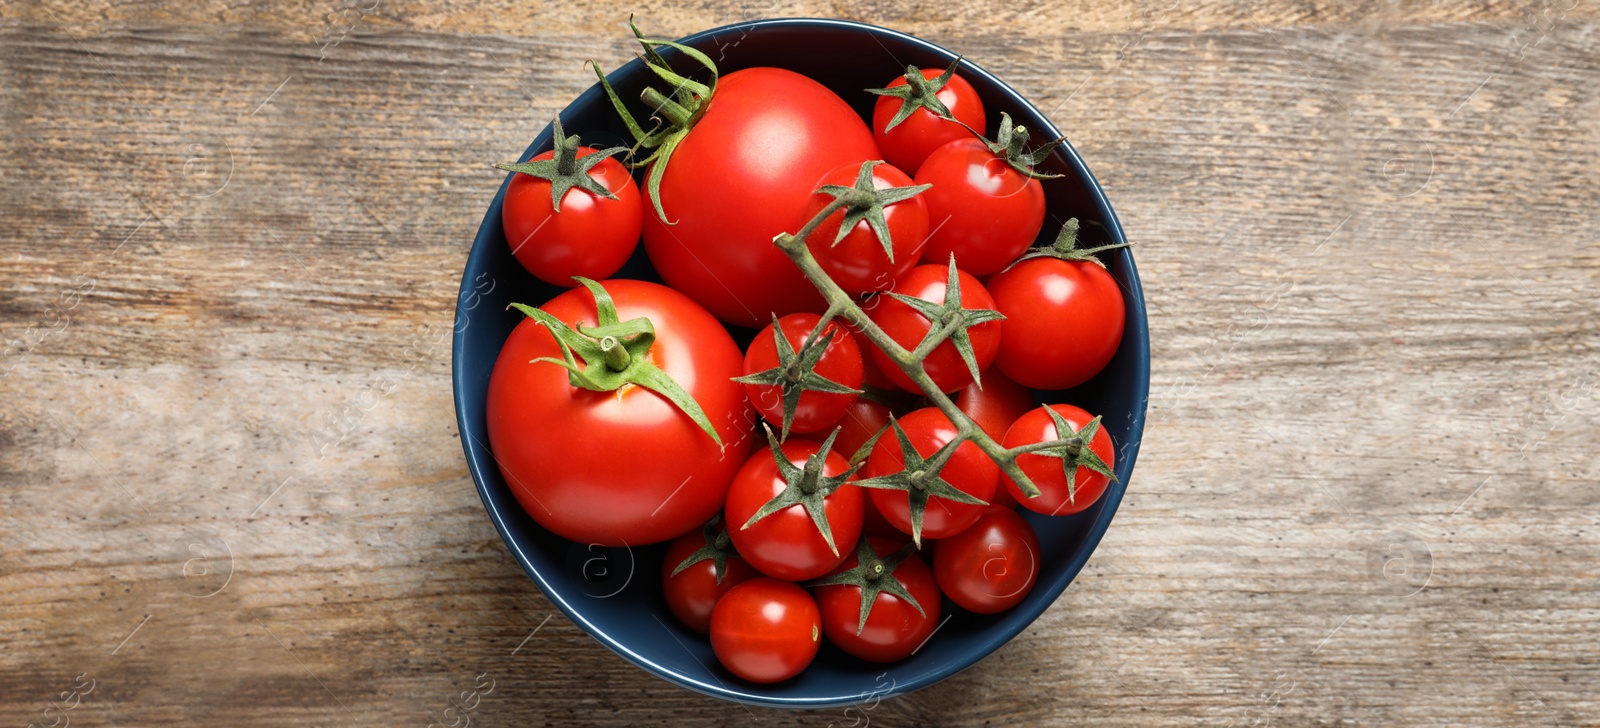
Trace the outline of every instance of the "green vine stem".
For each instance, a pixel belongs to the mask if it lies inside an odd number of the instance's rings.
[[[883,351],[902,371],[916,383],[930,401],[942,412],[959,431],[954,442],[970,441],[978,447],[1031,499],[1041,493],[1017,464],[1018,455],[1064,449],[1072,444],[1066,438],[1007,449],[986,433],[968,416],[958,408],[952,399],[935,384],[923,367],[926,357],[960,325],[960,320],[939,327],[913,350],[906,349],[870,320],[865,311],[822,268],[811,253],[806,243],[810,236],[825,219],[849,205],[849,201],[841,197],[827,204],[797,232],[779,234],[773,242],[817,289],[828,303],[828,308],[818,325],[818,331],[836,317],[844,318],[873,344]]]

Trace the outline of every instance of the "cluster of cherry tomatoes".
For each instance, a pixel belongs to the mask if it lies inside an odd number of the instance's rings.
[[[877,663],[904,659],[920,648],[938,626],[944,599],[967,611],[995,614],[1023,601],[1040,573],[1039,541],[1018,507],[1048,515],[1077,514],[1095,503],[1113,478],[1113,446],[1098,417],[1068,404],[1037,406],[1033,391],[1074,388],[1100,372],[1117,350],[1125,320],[1120,288],[1090,251],[1078,248],[1076,220],[1037,247],[1047,217],[1040,165],[1055,143],[1028,150],[1028,134],[1002,113],[995,140],[980,136],[990,118],[976,90],[957,72],[912,69],[878,89],[870,129],[845,101],[808,77],[777,68],[748,68],[718,78],[711,61],[689,47],[641,38],[652,71],[675,84],[672,95],[646,90],[654,127],[623,116],[637,143],[633,149],[589,149],[555,123],[555,149],[513,166],[502,212],[507,244],[524,267],[544,281],[574,288],[533,309],[505,342],[488,387],[490,447],[509,486],[529,515],[555,534],[589,545],[634,546],[671,540],[661,567],[666,604],[687,628],[708,634],[717,659],[733,674],[756,683],[788,680],[810,664],[824,635],[846,653]],[[772,242],[780,234],[803,235],[808,254],[852,305],[849,317]],[[973,428],[1015,454],[1015,464],[1040,492],[1032,497],[971,439]],[[612,278],[641,241],[663,284]],[[710,84],[676,74],[657,53],[668,46],[712,72]],[[643,191],[616,154],[647,170]],[[917,357],[909,364],[879,345],[885,338]],[[742,350],[733,333],[763,326]]]

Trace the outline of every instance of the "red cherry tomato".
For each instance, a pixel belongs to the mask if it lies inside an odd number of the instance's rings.
[[[910,656],[931,636],[940,621],[941,598],[932,570],[914,553],[905,558],[889,575],[898,580],[921,608],[921,612],[909,602],[889,592],[880,591],[874,599],[864,627],[860,623],[863,593],[860,587],[852,585],[830,585],[816,587],[816,596],[822,615],[822,629],[831,642],[850,655],[873,662],[891,662]],[[901,543],[893,540],[873,538],[869,541],[872,551],[881,558],[894,553]],[[833,573],[847,571],[858,566],[857,555],[853,552]]]
[[[869,317],[894,340],[908,350],[915,349],[931,328],[929,319],[910,305],[888,296],[876,296]],[[953,392],[972,382],[971,373],[952,342],[947,340],[936,346],[924,362],[924,370],[942,391]],[[916,266],[904,276],[893,292],[936,303],[942,303],[945,295],[948,270],[945,264]],[[980,371],[988,367],[997,352],[1002,332],[1002,321],[992,320],[969,327],[968,332],[975,359]],[[964,270],[958,273],[962,308],[975,310],[993,309],[993,300],[983,285]],[[874,364],[897,386],[908,391],[921,393],[921,389],[888,356],[875,346],[869,346],[869,352]]]
[[[1015,420],[1038,406],[1031,390],[1019,384],[1000,373],[991,370],[983,375],[981,388],[977,383],[968,385],[958,392],[954,400],[958,408],[974,420],[984,432],[997,441],[1003,439],[1007,430]]]
[[[851,406],[839,423],[841,430],[835,442],[837,451],[846,455],[852,455],[870,438],[888,424],[892,413],[888,407],[873,400],[859,398]]]
[[[755,569],[735,554],[728,554],[724,559],[722,578],[718,580],[715,560],[708,556],[673,575],[673,571],[689,557],[709,545],[705,536],[698,532],[690,532],[674,540],[668,547],[663,562],[662,575],[664,596],[671,612],[688,628],[703,634],[709,631],[712,612],[717,601],[736,585],[760,575]]]
[[[958,124],[942,118],[925,108],[919,108],[888,132],[883,131],[904,103],[901,98],[882,96],[875,102],[872,125],[875,137],[888,162],[913,174],[933,151],[948,142],[972,137],[972,133]],[[986,114],[976,91],[961,75],[955,73],[935,95],[946,107],[953,118],[980,132],[986,128]],[[943,73],[941,69],[921,69],[920,74],[927,79],[935,79]],[[887,84],[886,89],[907,85],[906,77],[900,76]]]
[[[890,289],[905,272],[916,265],[929,230],[926,205],[920,195],[884,206],[883,214],[894,255],[892,263],[867,220],[858,221],[842,240],[835,241],[847,211],[841,209],[824,220],[807,239],[807,244],[818,263],[840,287],[853,296]],[[913,186],[912,179],[899,169],[887,164],[877,164],[871,172],[875,189]],[[831,171],[817,182],[816,189],[826,185],[855,186],[861,164],[848,163]],[[835,199],[830,195],[819,193],[812,195],[799,219],[800,224],[808,221]]]
[[[669,399],[642,387],[628,386],[608,393],[573,387],[565,369],[553,363],[531,361],[543,357],[562,358],[562,351],[548,329],[531,318],[518,323],[501,349],[489,382],[486,415],[490,447],[506,482],[524,509],[541,525],[560,536],[581,543],[617,547],[653,543],[673,538],[706,523],[721,507],[733,475],[744,462],[754,418],[740,384],[730,380],[742,371],[742,354],[728,333],[714,318],[687,297],[661,285],[637,280],[613,280],[602,283],[615,302],[620,319],[649,318],[657,335],[650,351],[652,362],[689,393],[713,423],[725,450]],[[569,325],[596,326],[596,306],[591,292],[580,287],[557,296],[540,308]]]
[[[873,498],[869,496],[863,498],[863,515],[862,538],[871,537],[886,538],[898,541],[904,540],[906,534],[887,520],[878,509]],[[925,542],[925,547],[932,547],[933,541]]]
[[[963,139],[941,146],[930,155],[917,172],[914,182],[934,186],[922,194],[928,204],[930,233],[922,258],[924,262],[944,264],[953,252],[959,268],[975,276],[987,276],[1011,264],[1033,244],[1042,227],[1045,214],[1045,199],[1041,183],[1020,173],[976,139]]]
[[[977,384],[970,384],[957,394],[955,402],[960,409],[974,420],[984,432],[997,442],[1001,442],[1012,423],[1024,414],[1038,406],[1031,390],[1018,384],[992,367],[983,377],[981,389]],[[990,503],[1013,508],[1017,504],[1007,488],[997,488]],[[1005,336],[1003,332],[1002,339],[1002,349]]]
[[[812,662],[820,645],[821,614],[817,603],[807,591],[791,583],[768,578],[755,578],[737,585],[718,601],[711,618],[710,637],[713,651],[720,663],[738,677],[757,683],[776,683],[798,675]]]
[[[992,497],[999,481],[999,468],[971,441],[959,445],[939,474],[940,478],[958,490],[985,501]],[[916,452],[925,459],[956,438],[957,429],[939,409],[930,407],[915,411],[900,419],[899,423]],[[982,513],[986,506],[959,502],[931,495],[924,510],[921,535],[923,540],[943,538],[957,534],[971,525]],[[913,529],[909,495],[905,490],[866,489],[878,510],[892,525],[908,535]],[[898,437],[891,431],[879,438],[865,468],[867,477],[880,477],[904,471],[906,467]]]
[[[1121,287],[1105,269],[1092,262],[1043,257],[1029,259],[990,278],[988,287],[998,309],[1007,316],[995,365],[1019,383],[1038,389],[1064,389],[1083,384],[1102,370],[1116,353],[1124,331],[1125,313]]]
[[[644,212],[642,199],[628,170],[614,158],[608,158],[590,170],[590,174],[617,197],[611,200],[575,187],[564,193],[558,213],[552,207],[551,181],[525,174],[514,174],[505,191],[501,219],[507,242],[515,257],[528,271],[545,282],[564,287],[574,286],[573,276],[602,280],[616,273],[632,254],[640,238]],[[554,150],[535,155],[529,162],[553,159]],[[579,147],[576,154],[580,159],[596,152],[592,147]]]
[[[822,507],[838,552],[831,550],[805,507],[798,503],[771,514],[745,527],[758,510],[788,487],[768,447],[760,448],[748,461],[735,477],[727,496],[726,515],[733,544],[745,560],[766,575],[790,581],[811,579],[827,573],[853,548],[860,534],[863,515],[862,490],[847,483],[824,498]],[[797,437],[780,445],[787,459],[798,468],[803,468],[808,458],[820,451],[820,445]],[[829,452],[824,461],[822,476],[833,477],[850,469],[847,461],[836,452]]]
[[[1071,515],[1089,508],[1102,496],[1109,482],[1107,477],[1082,466],[1076,467],[1074,488],[1070,495],[1062,459],[1029,453],[1017,457],[1017,465],[1042,493],[1036,498],[1026,498],[1018,485],[1008,477],[1003,478],[1004,483],[1018,503],[1033,511],[1048,515]],[[1044,407],[1039,407],[1018,419],[1008,431],[1002,444],[1008,448],[1060,439],[1056,426]],[[1110,468],[1115,468],[1113,444],[1104,427],[1099,427],[1089,441],[1088,448]],[[1053,404],[1047,406],[1059,414],[1075,432],[1082,430],[1093,418],[1089,413],[1073,405]]]
[[[833,321],[821,334],[826,337],[831,330],[833,336],[812,371],[826,380],[854,389],[860,389],[863,379],[863,359],[854,336],[844,327]],[[807,390],[801,392],[790,429],[794,433],[813,433],[829,429],[837,424],[857,398],[857,394],[843,394]],[[750,375],[780,367],[780,362],[772,324],[757,333],[745,355],[744,374]],[[783,423],[783,397],[781,386],[745,383],[746,395],[768,422],[781,427]],[[781,317],[775,322],[797,357],[821,317],[810,313],[797,313]]]
[[[1036,534],[1027,521],[1012,509],[992,505],[966,530],[940,541],[937,553],[931,558],[939,589],[959,606],[975,613],[990,614],[1006,610],[1021,602],[1034,587],[1040,568],[1040,549]]]
[[[780,233],[796,231],[801,211],[822,175],[838,167],[882,158],[867,126],[846,102],[817,82],[792,71],[761,66],[722,75],[709,106],[671,156],[659,188],[659,200],[671,225],[662,221],[647,198],[642,241],[656,270],[671,287],[685,292],[726,323],[753,329],[770,322],[773,314],[825,310],[823,298],[772,241]]]

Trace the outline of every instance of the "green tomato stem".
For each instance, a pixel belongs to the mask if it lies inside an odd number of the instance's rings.
[[[1015,158],[1021,155],[1023,148],[1028,140],[1026,127],[1019,125],[1014,128],[1014,135],[1007,142],[1006,155],[1010,158]]]
[[[808,341],[815,340],[821,337],[829,325],[836,318],[840,315],[843,308],[830,302],[829,306],[821,316],[818,322],[808,334],[803,341]],[[863,359],[867,356],[867,352],[862,352]]]
[[[558,145],[555,156],[556,164],[556,171],[558,175],[570,177],[577,173],[577,150],[576,145]]]
[[[844,200],[836,199],[823,208],[795,234],[782,233],[774,239],[775,245],[793,262],[828,302],[828,310],[845,319],[885,353],[924,393],[933,404],[941,410],[958,430],[957,438],[975,443],[1028,497],[1036,497],[1041,492],[1015,463],[1017,453],[1006,449],[984,432],[933,381],[922,366],[928,352],[908,351],[874,323],[841,287],[824,271],[811,253],[805,241],[828,216],[848,205]]]
[[[599,344],[604,357],[604,365],[612,371],[620,372],[626,370],[631,363],[632,357],[621,341],[612,336],[607,336],[600,339]]]
[[[1062,448],[1061,442],[1053,441],[1033,443],[1012,448],[1012,452],[1018,456],[1035,452]]]
[[[928,337],[919,344],[917,348],[909,353],[908,362],[921,363],[942,343],[962,327],[965,321],[958,317],[939,327],[934,336]]]
[[[641,93],[641,100],[650,108],[661,114],[670,124],[678,126],[686,125],[694,114],[680,104],[668,98],[655,88],[647,87]]]

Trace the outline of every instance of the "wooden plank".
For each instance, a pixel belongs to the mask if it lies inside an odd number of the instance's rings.
[[[515,156],[555,111],[589,84],[581,57],[616,65],[629,55],[609,6],[556,23],[554,7],[390,4],[330,47],[324,6],[65,4],[0,7],[0,206],[9,221],[0,249],[0,333],[8,342],[0,379],[0,713],[48,725],[52,700],[84,679],[96,686],[68,716],[77,725],[196,721],[229,725],[424,722],[487,678],[496,686],[470,714],[481,723],[711,724],[848,725],[857,715],[754,710],[697,697],[648,676],[589,640],[527,582],[488,524],[462,464],[448,386],[447,333],[466,247],[500,178],[486,163]],[[1579,724],[1600,722],[1595,461],[1599,234],[1591,172],[1600,156],[1599,56],[1588,8],[1529,21],[1525,6],[1448,4],[1412,10],[1250,3],[1178,11],[1172,22],[1139,20],[1145,8],[1060,5],[1012,18],[1027,42],[976,20],[986,5],[929,8],[908,26],[986,65],[1048,110],[1097,172],[1135,241],[1152,311],[1155,386],[1139,470],[1112,530],[1080,579],[1033,627],[990,659],[933,690],[885,702],[865,715],[879,724]],[[766,9],[706,7],[645,13],[675,34]],[[896,11],[865,5],[837,11],[875,16]]]
[[[1350,26],[1377,28],[1396,20],[1411,24],[1458,22],[1497,22],[1508,25],[1546,25],[1596,19],[1600,11],[1587,3],[1444,0],[1402,7],[1380,2],[1290,2],[1282,0],[1236,0],[1198,4],[1158,0],[1143,2],[1093,2],[1081,0],[1033,4],[983,0],[962,3],[778,0],[755,2],[703,2],[691,4],[601,2],[587,3],[579,10],[559,4],[490,0],[472,3],[461,0],[335,0],[265,4],[242,4],[211,0],[159,0],[132,5],[104,0],[53,0],[45,2],[0,6],[0,21],[58,26],[69,33],[91,35],[103,29],[159,26],[270,29],[295,39],[332,47],[351,35],[399,30],[550,38],[570,34],[610,36],[624,30],[627,18],[634,14],[649,31],[678,36],[738,21],[772,17],[835,17],[897,28],[915,35],[933,37],[1006,36],[1015,39],[1057,38],[1088,33],[1138,33],[1158,31]]]

